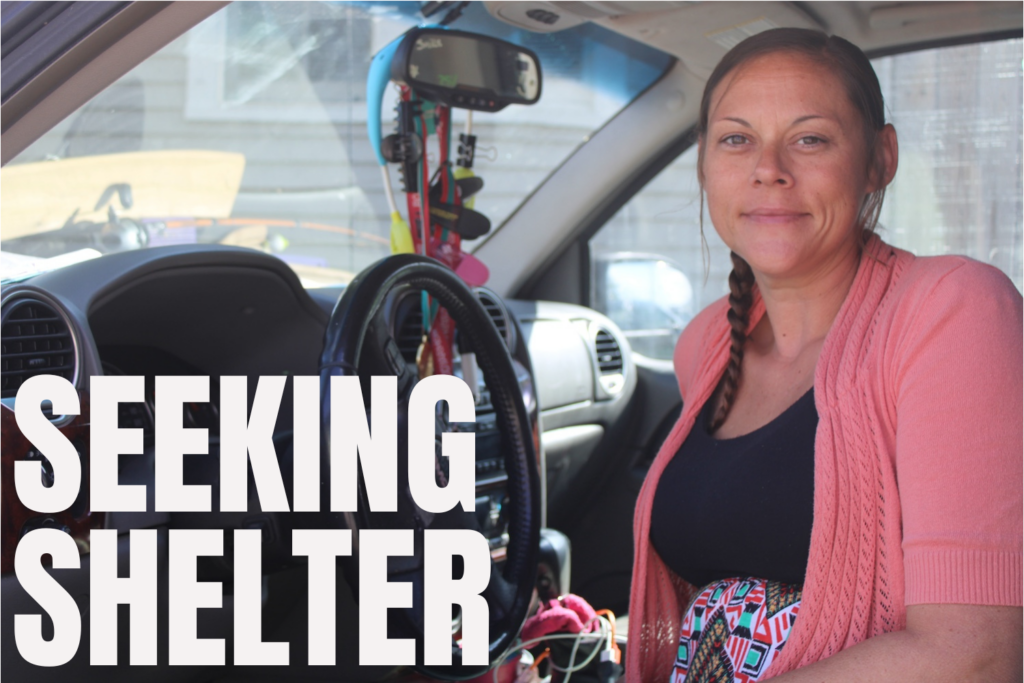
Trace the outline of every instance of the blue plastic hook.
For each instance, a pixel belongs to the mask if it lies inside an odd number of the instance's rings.
[[[384,166],[387,162],[382,153],[381,146],[383,138],[381,128],[382,102],[385,90],[391,79],[391,69],[394,56],[401,41],[405,38],[404,34],[387,45],[373,57],[368,73],[367,86],[367,120],[369,140],[376,155],[379,165]]]
[[[392,65],[394,58],[399,46],[409,33],[406,32],[384,47],[373,57],[368,73],[367,83],[368,131],[369,139],[380,165],[384,166],[387,162],[381,150],[381,146],[383,138],[381,128],[382,103],[384,92],[391,79]],[[411,30],[419,28],[447,28],[438,24],[428,24]]]

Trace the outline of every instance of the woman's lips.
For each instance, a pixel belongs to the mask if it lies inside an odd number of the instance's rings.
[[[776,209],[758,209],[753,211],[743,212],[740,216],[754,222],[769,224],[779,224],[788,223],[800,220],[809,215],[805,213],[793,211]]]

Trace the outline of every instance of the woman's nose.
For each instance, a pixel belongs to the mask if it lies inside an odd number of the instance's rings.
[[[763,146],[752,175],[752,181],[753,185],[789,187],[793,185],[794,180],[788,169],[783,151],[772,145]]]

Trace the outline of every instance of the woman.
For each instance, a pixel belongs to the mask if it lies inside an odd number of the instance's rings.
[[[685,410],[651,468],[637,504],[627,681],[762,680],[775,675],[786,681],[1021,680],[1022,300],[1013,285],[995,269],[961,257],[918,258],[887,245],[873,234],[885,187],[896,174],[898,151],[895,129],[886,123],[878,81],[864,53],[845,40],[802,29],[778,29],[750,37],[727,54],[707,82],[700,110],[698,172],[714,227],[734,253],[729,297],[704,310],[685,330],[676,349],[675,363]]]

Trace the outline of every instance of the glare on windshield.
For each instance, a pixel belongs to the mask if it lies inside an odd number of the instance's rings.
[[[390,211],[367,135],[366,80],[370,59],[386,44],[423,20],[417,3],[246,3],[233,3],[147,59],[29,147],[2,170],[0,274],[5,281],[117,251],[185,244],[226,244],[260,250],[287,261],[307,287],[343,284],[371,263],[389,254]],[[485,187],[475,197],[475,208],[498,227],[525,197],[593,132],[662,74],[672,61],[668,56],[589,23],[554,34],[535,34],[500,23],[476,2],[453,27],[494,35],[532,49],[542,60],[545,88],[537,106],[512,106],[496,114],[475,114],[472,124],[478,147],[474,169]],[[388,89],[383,109],[385,131],[393,128],[395,89]],[[455,110],[452,126],[461,132],[467,123],[465,112]],[[392,186],[401,186],[393,168]]]

